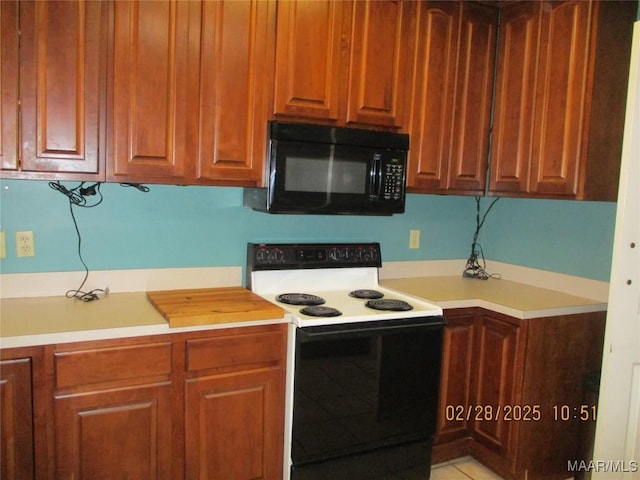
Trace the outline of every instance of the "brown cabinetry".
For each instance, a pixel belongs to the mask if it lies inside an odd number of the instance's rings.
[[[475,325],[473,312],[455,311],[446,313],[447,325],[444,330],[443,337],[443,354],[442,359],[439,408],[435,444],[446,444],[460,438],[466,438],[469,434],[471,424],[466,415],[453,415],[457,408],[471,403],[471,389],[472,377],[476,372],[476,366],[474,344],[474,331]]]
[[[172,424],[171,341],[119,345],[114,343],[89,345],[81,344],[74,347],[64,347],[54,353],[55,478],[125,478],[168,479],[173,478],[171,473],[173,446]]]
[[[447,2],[430,1],[417,3],[415,39],[412,60],[413,77],[410,96],[408,129],[411,136],[408,176],[408,191],[424,193],[452,193],[480,195],[484,193],[488,156],[498,12],[497,7],[469,2]]]
[[[262,180],[270,79],[272,72],[275,7],[272,1],[247,1],[187,2],[165,0],[156,2],[114,2],[113,63],[113,85],[110,95],[114,128],[109,132],[110,158],[107,180],[153,183],[241,185],[259,185]]]
[[[187,376],[185,380],[185,406],[186,478],[235,479],[251,479],[258,478],[278,480],[282,478],[284,406],[284,360],[286,339],[279,330],[255,333],[241,330],[213,338],[187,340]]]
[[[581,419],[573,417],[567,421],[557,418],[557,408],[561,405],[579,409],[583,401],[582,379],[586,373],[599,371],[604,333],[605,312],[520,320],[478,308],[444,311],[449,325],[445,328],[440,399],[440,409],[434,449],[434,463],[470,454],[507,479],[567,479],[567,460],[576,459]]]
[[[521,329],[516,320],[478,309],[464,309],[445,312],[448,323],[444,333],[443,359],[439,414],[436,443],[442,445],[442,455],[447,456],[446,449],[453,447],[453,451],[468,449],[470,438],[501,458],[508,458],[512,449],[511,439],[512,433],[511,423],[502,418],[486,422],[484,408],[496,410],[499,405],[513,405],[516,399],[515,385],[521,372],[517,367],[522,355]]]
[[[34,428],[32,406],[32,384],[31,371],[32,365],[31,358],[17,358],[0,361],[0,477],[7,480],[26,480],[35,478],[35,465],[33,432]]]
[[[274,94],[274,117],[330,122],[337,125],[367,126],[393,128],[402,128],[404,124],[405,85],[407,77],[407,49],[415,7],[414,2],[398,1],[373,1],[337,2],[326,0],[315,2],[289,0],[279,2],[277,16],[276,63]]]
[[[2,137],[0,147],[2,154],[2,176],[21,178],[56,178],[94,180],[104,177],[104,87],[106,79],[106,31],[107,3],[75,1],[25,2],[6,1],[0,7],[2,45],[0,75],[2,98]]]
[[[487,415],[487,409],[497,412],[499,407],[516,404],[517,396],[515,387],[522,374],[522,366],[523,343],[519,341],[522,331],[517,321],[488,312],[483,312],[475,318],[475,361],[477,369],[472,376],[471,389],[471,404],[486,409],[481,414],[472,416],[471,425],[472,436],[477,443],[482,445],[502,458],[511,458],[513,445],[512,440],[514,423],[503,415],[498,415],[494,420],[493,415]]]
[[[0,376],[1,456],[0,463],[2,478],[21,480],[31,478],[113,478],[166,479],[185,478],[278,480],[282,478],[284,438],[284,401],[287,331],[286,324],[279,324],[135,338],[93,341],[37,347],[30,349],[1,350]]]
[[[491,159],[490,194],[501,195],[570,198],[593,200],[616,200],[630,54],[632,24],[636,17],[637,4],[633,1],[569,1],[516,2],[502,6],[495,101],[495,116]]]

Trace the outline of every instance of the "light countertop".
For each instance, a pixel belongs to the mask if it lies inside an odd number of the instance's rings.
[[[284,318],[230,322],[175,328],[171,328],[168,322],[150,303],[145,292],[111,294],[99,300],[87,303],[62,296],[3,299],[0,304],[0,348],[7,348],[91,340],[150,335],[285,322]],[[484,281],[464,278],[460,276],[437,276],[380,280],[382,285],[435,303],[444,309],[451,308],[480,307],[522,319],[590,312],[606,310],[606,304],[592,299],[561,293],[552,289],[539,288],[512,281],[493,279]]]
[[[171,328],[166,320],[149,301],[145,292],[111,294],[96,301],[86,302],[61,296],[2,299],[0,305],[0,348],[7,348],[79,341],[195,331],[199,330],[280,323],[285,323],[284,318],[232,322],[176,328]]]
[[[461,276],[443,276],[390,279],[381,280],[381,285],[419,297],[436,304],[443,308],[481,307],[521,319],[525,319],[601,311],[605,311],[607,307],[606,303],[591,299],[562,293],[555,290],[530,286],[525,284],[506,280],[491,278],[487,280],[481,280],[465,278]]]

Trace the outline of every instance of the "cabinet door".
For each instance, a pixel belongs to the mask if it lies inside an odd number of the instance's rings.
[[[173,464],[179,462],[179,457],[172,460],[173,422],[181,423],[173,408],[174,388],[171,381],[172,343],[164,338],[157,340],[137,339],[88,342],[53,347],[54,415],[56,478],[103,478],[170,479]]]
[[[344,59],[348,52],[348,20],[351,7],[350,2],[326,0],[311,1],[286,0],[278,2],[274,97],[274,114],[333,121],[338,121],[341,74]]]
[[[418,6],[415,56],[413,60],[414,81],[411,98],[410,127],[411,141],[408,184],[410,191],[443,193],[480,194],[484,192],[486,176],[497,23],[498,10],[494,7],[466,2],[420,2]]]
[[[536,60],[539,47],[539,35],[540,13],[542,2],[518,2],[504,7],[501,14],[498,54],[498,71],[496,83],[494,124],[491,159],[491,174],[489,190],[496,193],[505,192],[528,192],[532,157],[533,119],[537,67]]]
[[[171,479],[173,431],[172,433],[171,388],[170,382],[128,388],[88,392],[83,394],[57,395],[55,399],[56,465],[56,478],[104,478]]]
[[[56,172],[60,178],[100,179],[103,174],[101,167],[104,157],[104,85],[106,50],[106,5],[100,2],[64,1],[20,2],[20,105],[21,113],[19,150],[21,177],[39,178],[38,172]]]
[[[473,313],[451,315],[446,313],[447,325],[444,330],[442,363],[439,404],[440,405],[437,424],[435,443],[443,443],[467,436],[469,427],[466,415],[466,409],[470,402],[470,385],[473,372],[475,350],[474,345],[474,321],[475,317]]]
[[[407,48],[409,39],[412,34],[411,26],[415,12],[415,3],[410,1],[373,0],[354,1],[351,38],[351,60],[349,70],[349,89],[347,103],[347,123],[354,123],[398,128],[403,126],[403,106],[407,66]]]
[[[410,110],[408,127],[411,139],[408,170],[408,186],[412,191],[431,192],[445,189],[449,162],[456,66],[459,35],[459,26],[460,2],[421,2],[417,4],[415,37],[416,41],[415,54],[413,60],[414,82],[409,106]]]
[[[172,0],[144,1],[114,2],[115,15],[113,49],[113,88],[111,101],[113,105],[113,130],[110,134],[110,162],[108,176],[111,181],[155,181],[175,182],[185,175],[187,158],[193,158],[193,149],[189,149],[189,122],[197,122],[197,107],[188,104],[188,95],[196,91],[198,86],[188,61],[190,15],[199,8],[198,2],[184,2]]]
[[[215,180],[219,183],[256,185],[262,182],[268,111],[271,87],[273,52],[272,46],[275,21],[275,2],[261,0],[233,1],[203,2],[200,62],[201,67],[198,165],[197,178]]]
[[[498,15],[498,10],[494,7],[462,1],[460,27],[460,43],[456,79],[451,148],[451,156],[449,164],[447,190],[478,194],[483,194],[485,189],[486,174],[489,151],[489,140],[495,55]]]
[[[476,347],[477,374],[472,378],[472,390],[474,394],[471,404],[490,411],[489,416],[497,412],[497,406],[514,405],[516,398],[516,380],[521,374],[518,361],[522,362],[518,354],[519,327],[487,315],[482,315],[477,318]],[[483,412],[477,420],[473,422],[473,436],[478,442],[504,457],[508,456],[513,448],[511,444],[512,428],[513,422],[505,421],[503,415],[498,416],[497,420],[487,421],[488,416]]]
[[[591,45],[590,24],[593,13],[593,2],[574,1],[545,2],[541,12],[541,23],[535,115],[533,119],[533,158],[530,190],[537,193],[576,196],[578,184],[578,167],[584,143],[583,126],[586,120],[589,80],[588,74]]]
[[[26,480],[34,478],[34,457],[32,400],[31,359],[4,360],[0,362],[0,478],[7,480]]]
[[[17,153],[18,143],[17,129],[18,121],[18,93],[19,89],[18,80],[18,1],[1,1],[0,6],[0,143],[0,169],[5,170],[16,170],[18,166],[18,157]]]
[[[248,479],[278,480],[282,478],[283,437],[282,433],[283,417],[282,375],[279,368],[271,368],[232,373],[214,376],[192,378],[186,381],[185,394],[185,426],[186,478],[211,480]]]

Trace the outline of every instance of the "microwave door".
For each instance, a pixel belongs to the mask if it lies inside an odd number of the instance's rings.
[[[348,145],[278,141],[277,148],[272,149],[276,161],[271,164],[268,200],[268,209],[273,213],[364,214],[391,215],[392,211],[388,209],[382,195],[388,188],[385,159],[389,153],[380,149]]]

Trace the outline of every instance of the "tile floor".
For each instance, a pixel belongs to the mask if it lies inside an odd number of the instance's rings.
[[[445,462],[432,466],[430,480],[503,480],[502,478],[471,457],[463,457],[447,462]],[[572,476],[565,480],[574,480]]]
[[[465,457],[434,465],[431,470],[431,480],[502,480],[502,478],[474,459],[470,457]]]

